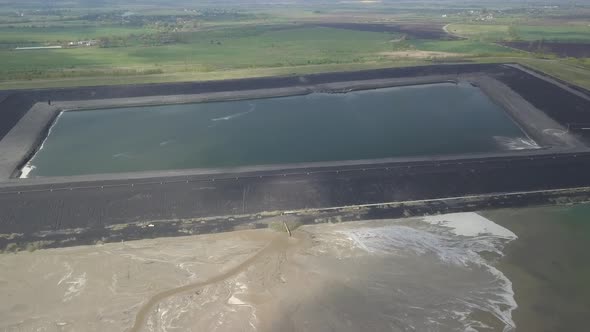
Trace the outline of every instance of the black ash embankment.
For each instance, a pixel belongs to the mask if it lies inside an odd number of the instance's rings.
[[[496,70],[493,76],[508,86],[514,91],[533,105],[566,128],[571,125],[573,130],[580,125],[586,124],[590,124],[590,100],[574,94],[548,81],[539,78],[514,68],[508,68],[504,70]],[[590,134],[582,131],[577,133],[588,139]],[[580,92],[584,92],[584,89],[575,89]]]
[[[102,181],[82,183],[67,183],[29,187],[3,188],[0,194],[0,234],[24,234],[20,239],[26,241],[39,238],[49,239],[53,236],[78,237],[69,230],[86,230],[101,234],[106,234],[113,225],[142,222],[174,221],[171,225],[159,223],[162,229],[176,227],[177,235],[183,235],[183,219],[253,214],[269,211],[284,211],[315,208],[324,208],[442,198],[495,193],[509,193],[590,186],[590,154],[523,157],[502,157],[473,160],[467,160],[400,163],[363,168],[341,167],[291,170],[287,173],[275,172],[254,172],[250,174],[229,174],[212,176],[192,176],[136,180]],[[484,200],[477,208],[495,208],[505,206],[525,206],[541,202],[552,203],[548,200],[537,201],[534,194],[530,200],[523,194],[510,201]],[[460,199],[449,205],[424,205],[432,213],[472,209],[470,199]],[[203,225],[202,229],[210,232],[229,230],[234,226],[234,218],[228,218],[227,228],[220,224]],[[0,237],[0,248],[17,240]],[[155,227],[148,236],[162,236]],[[553,196],[554,202],[560,198]]]
[[[26,113],[34,104],[36,101],[32,96],[20,92],[7,95],[0,103],[0,139],[2,139]]]

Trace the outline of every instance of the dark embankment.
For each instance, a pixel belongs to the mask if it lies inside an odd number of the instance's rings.
[[[496,71],[493,76],[507,85],[522,97],[566,128],[570,127],[575,131],[579,124],[590,124],[590,100],[574,94],[549,82],[514,68],[513,70]],[[577,131],[576,133],[588,139],[590,135],[587,131]],[[584,92],[583,88],[576,91]]]
[[[226,231],[245,226],[264,227],[256,223],[257,217],[291,210],[320,209],[357,205],[494,194],[494,198],[480,198],[476,203],[472,198],[452,200],[442,203],[408,203],[392,208],[372,208],[361,217],[390,217],[417,214],[553,203],[588,200],[588,191],[548,193],[544,190],[585,187],[590,185],[590,154],[547,154],[534,156],[485,158],[445,161],[410,162],[389,164],[322,167],[227,174],[155,177],[150,179],[100,180],[73,183],[68,180],[50,185],[4,185],[0,191],[0,248],[44,240],[54,246],[164,236]],[[562,125],[590,123],[590,100],[541,78],[513,67],[494,64],[460,64],[332,73],[301,76],[275,77],[223,81],[33,90],[15,92],[0,103],[0,121],[4,135],[35,101],[99,99],[157,95],[193,94],[202,92],[235,91],[384,78],[479,73],[497,78]],[[534,193],[503,195],[523,191],[538,191]],[[359,217],[362,213],[352,213],[351,218]]]
[[[26,93],[12,93],[14,94],[9,94],[3,98],[0,98],[0,139],[2,139],[33,105],[37,101]]]
[[[440,162],[398,163],[375,168],[337,167],[290,170],[288,174],[280,171],[208,176],[189,176],[133,180],[103,181],[3,188],[0,193],[0,229],[2,234],[18,234],[0,238],[0,249],[11,243],[70,239],[71,244],[77,241],[115,240],[232,230],[241,223],[256,222],[256,217],[234,217],[241,215],[253,215],[264,212],[330,208],[355,205],[372,204],[498,193],[510,193],[590,186],[590,154],[575,155],[497,158]],[[508,199],[483,199],[475,203],[470,198],[454,200],[447,204],[414,204],[417,213],[431,213],[551,203],[569,195],[556,193],[548,196],[538,194],[514,194]],[[372,217],[401,215],[406,210],[403,205],[392,210],[378,209],[373,211]],[[194,220],[201,217],[235,216],[224,218],[216,218],[217,222]],[[112,230],[128,229],[117,233],[121,238],[112,239],[108,235]],[[116,226],[135,222],[145,222],[130,228]],[[157,226],[145,227],[150,223]]]

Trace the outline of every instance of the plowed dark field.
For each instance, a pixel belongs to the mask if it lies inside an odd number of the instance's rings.
[[[432,39],[449,40],[458,39],[458,37],[447,34],[444,30],[442,24],[435,23],[431,24],[419,23],[380,24],[350,23],[319,23],[313,25],[317,26],[333,28],[375,32],[387,32],[404,34],[411,38],[420,39]]]
[[[526,41],[518,42],[501,42],[502,45],[529,52],[542,53],[548,53],[557,55],[561,57],[575,57],[577,58],[590,57],[590,43],[578,43],[544,42],[535,41],[531,42]]]

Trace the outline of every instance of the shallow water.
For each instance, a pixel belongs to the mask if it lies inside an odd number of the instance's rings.
[[[511,242],[504,251],[505,256],[497,266],[512,282],[515,292],[515,299],[519,306],[512,314],[518,331],[532,332],[543,331],[590,331],[587,318],[590,311],[590,204],[583,205],[517,209],[508,209],[485,212],[482,214],[500,225],[510,229],[518,236],[518,240]]]
[[[352,92],[344,94],[317,94],[266,99],[84,111],[62,113],[52,128],[42,147],[23,170],[24,176],[55,176],[150,170],[222,167],[303,162],[350,160],[422,155],[472,153],[522,149],[537,147],[506,114],[476,87],[466,84],[443,83]]]

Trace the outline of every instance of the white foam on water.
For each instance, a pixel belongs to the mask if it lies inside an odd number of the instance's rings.
[[[510,150],[520,150],[535,149],[539,149],[540,147],[536,142],[529,138],[521,137],[513,137],[497,136],[493,136],[494,140],[503,148]]]
[[[35,166],[30,164],[30,162],[29,162],[21,169],[21,173],[19,177],[20,178],[28,178],[29,173],[35,169],[37,167]]]
[[[161,142],[160,141],[159,146],[165,146],[174,142],[176,141],[174,140],[167,140],[165,141]]]
[[[451,269],[459,277],[469,281],[464,290],[460,284],[457,288],[445,289],[444,292],[456,291],[456,295],[450,296],[449,303],[428,315],[436,326],[441,318],[461,323],[463,330],[472,331],[485,328],[485,324],[472,318],[472,314],[479,311],[491,314],[504,325],[504,331],[513,331],[515,327],[511,312],[517,308],[511,281],[489,261],[481,253],[491,253],[501,257],[503,249],[507,243],[518,238],[513,232],[475,213],[454,213],[445,215],[431,216],[416,220],[401,220],[392,225],[378,227],[354,228],[338,232],[346,235],[355,247],[374,255],[392,260],[403,259],[432,267],[432,273],[439,276],[434,281],[425,276],[427,283],[441,284],[433,289],[444,289],[451,281],[438,280]],[[435,258],[440,263],[432,263],[427,257]],[[420,307],[429,304],[419,303]],[[414,284],[418,281],[406,281]]]
[[[228,116],[216,118],[211,119],[211,121],[225,121],[237,118],[243,116],[252,112],[256,109],[256,105],[251,103],[249,104],[250,108],[248,111],[232,114]]]
[[[126,152],[120,152],[122,153],[117,153],[112,155],[112,159],[130,158],[132,157],[130,153]]]
[[[542,131],[544,134],[551,135],[559,137],[563,136],[568,133],[567,132],[567,131],[559,129],[558,129],[548,128],[550,129],[545,129]]]
[[[29,174],[37,167],[32,164],[34,159],[38,152],[42,150],[48,137],[50,136],[53,129],[53,128],[60,118],[64,112],[62,110],[56,117],[49,129],[47,135],[42,142],[39,148],[35,153],[23,167],[21,170],[21,174],[20,174],[19,178],[28,178]]]
[[[510,239],[516,239],[517,237],[513,232],[474,212],[466,212],[464,213],[457,213],[438,215],[426,216],[421,219],[424,221],[434,225],[443,226],[451,229],[454,234],[465,236],[491,235]]]

